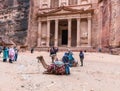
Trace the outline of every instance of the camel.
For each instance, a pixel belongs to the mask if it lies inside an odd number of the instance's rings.
[[[50,65],[47,64],[44,59],[43,56],[38,56],[37,59],[38,59],[38,63],[41,62],[43,66],[46,70],[44,73],[47,74],[52,74],[61,75],[70,74],[70,71],[68,65],[63,63],[62,61],[56,61],[56,62],[55,64],[55,62]],[[61,63],[59,66],[56,64],[57,63]]]

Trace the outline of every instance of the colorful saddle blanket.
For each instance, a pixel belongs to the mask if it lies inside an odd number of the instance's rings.
[[[65,66],[64,65],[60,65],[52,64],[48,67],[47,72],[53,73],[56,74],[60,75],[58,74],[65,74]]]

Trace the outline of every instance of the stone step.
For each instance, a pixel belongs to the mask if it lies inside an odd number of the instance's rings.
[[[94,49],[91,47],[59,47],[59,51],[67,51],[68,49],[72,51],[79,52],[80,50],[85,51],[86,50],[88,52],[96,52],[96,49]],[[36,46],[35,51],[49,51],[50,49],[50,47],[37,47]]]
[[[80,50],[88,52],[98,52],[98,49],[90,47],[59,47],[59,52],[65,51],[64,52],[69,50],[67,49],[69,49],[74,52],[79,52]],[[36,46],[35,51],[48,51],[49,53],[50,47],[37,47]],[[113,48],[112,50],[112,54],[116,55],[120,55],[120,48]],[[104,53],[110,53],[110,50],[107,48],[102,48],[101,52]]]

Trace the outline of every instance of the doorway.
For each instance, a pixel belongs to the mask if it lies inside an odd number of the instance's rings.
[[[62,30],[62,45],[67,45],[68,43],[68,30]]]

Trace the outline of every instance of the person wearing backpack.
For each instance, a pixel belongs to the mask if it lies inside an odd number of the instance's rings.
[[[83,51],[80,51],[79,55],[81,64],[82,67],[83,65],[84,55]]]
[[[57,52],[58,52],[58,48],[55,48],[53,45],[53,47],[51,47],[50,51],[50,55],[52,60],[52,64],[54,62]]]
[[[12,63],[14,61],[15,53],[14,48],[12,46],[9,50],[9,63]]]
[[[14,48],[15,56],[14,57],[14,61],[17,61],[18,55],[18,50],[15,46]]]
[[[8,51],[7,47],[3,47],[3,62],[7,62],[8,56]]]

